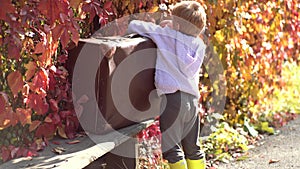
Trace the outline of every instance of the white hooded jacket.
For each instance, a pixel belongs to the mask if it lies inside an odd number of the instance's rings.
[[[198,98],[200,97],[199,90],[199,74],[205,53],[206,46],[202,40],[198,37],[190,36],[182,33],[178,31],[172,29],[168,27],[163,28],[158,25],[152,23],[141,21],[135,20],[130,22],[128,29],[128,33],[137,33],[143,36],[150,38],[156,44],[158,49],[157,53],[155,77],[155,85],[158,90],[158,95],[173,93],[179,90],[193,95]]]

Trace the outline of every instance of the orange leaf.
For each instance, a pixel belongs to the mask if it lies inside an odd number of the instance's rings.
[[[82,0],[70,0],[69,3],[70,1],[70,6],[73,8],[77,9],[80,4]]]
[[[35,120],[37,121],[32,121],[31,125],[29,127],[29,131],[31,132],[35,130],[41,123],[41,121],[39,121]]]
[[[148,11],[151,13],[157,12],[159,8],[158,6],[154,6]]]
[[[40,53],[44,53],[44,52],[46,49],[46,44],[42,41],[38,43],[35,47],[35,52],[33,52],[37,54]]]
[[[31,111],[32,113],[31,109],[27,109],[17,108],[16,111],[17,116],[20,123],[24,126],[26,124],[30,124],[31,122]]]
[[[49,83],[49,79],[47,71],[45,69],[41,68],[35,75],[35,76],[32,80],[32,86],[29,86],[32,88],[30,89],[36,92],[39,93],[46,91],[48,87]]]
[[[25,67],[27,70],[25,74],[26,80],[27,81],[31,79],[31,76],[32,78],[36,70],[37,66],[38,65],[34,62],[32,61],[30,62],[29,63],[25,65]]]
[[[14,71],[16,72],[12,72],[8,75],[7,80],[9,86],[14,96],[16,97],[19,91],[22,90],[22,89],[24,82],[22,78],[22,76],[20,72],[18,71]]]
[[[10,126],[15,126],[18,122],[18,118],[16,114],[16,113],[13,112],[12,107],[6,107],[6,112],[1,114],[0,115],[0,129],[6,128]]]

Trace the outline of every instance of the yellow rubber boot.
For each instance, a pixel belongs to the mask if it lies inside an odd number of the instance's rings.
[[[205,159],[193,160],[188,159],[186,160],[187,162],[188,169],[205,169],[206,167],[206,161]]]
[[[186,160],[181,160],[175,163],[169,163],[169,165],[170,169],[189,169],[187,167]]]

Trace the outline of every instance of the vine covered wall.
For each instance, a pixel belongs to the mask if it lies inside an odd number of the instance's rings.
[[[74,138],[79,125],[75,110],[81,110],[81,105],[88,99],[83,96],[76,96],[77,100],[72,101],[71,86],[68,80],[69,73],[66,69],[66,60],[70,57],[67,50],[77,45],[80,37],[88,37],[98,28],[116,19],[133,13],[158,11],[160,4],[172,5],[176,1],[154,0],[88,0],[26,0],[22,1],[10,0],[1,0],[1,7],[7,10],[0,10],[0,123],[0,149],[3,161],[22,156],[35,155],[38,150],[43,149],[46,140],[56,135],[66,138]],[[285,79],[281,77],[282,65],[287,61],[299,63],[300,28],[299,17],[300,10],[298,0],[285,0],[281,1],[269,0],[252,1],[232,0],[210,0],[208,1],[199,1],[205,6],[207,14],[207,29],[206,34],[214,52],[220,61],[224,69],[222,81],[226,84],[225,94],[226,98],[225,110],[219,113],[216,107],[209,106],[213,99],[212,94],[221,89],[216,85],[210,83],[209,76],[205,71],[214,73],[215,63],[211,61],[211,57],[207,57],[200,91],[202,95],[203,113],[214,112],[224,115],[223,120],[233,126],[244,125],[246,119],[255,124],[268,110],[267,103],[274,92],[285,88]]]

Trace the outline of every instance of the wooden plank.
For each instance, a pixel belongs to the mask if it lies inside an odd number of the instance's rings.
[[[129,42],[130,44],[130,46],[135,46],[141,43],[142,42],[147,41],[147,38],[141,37],[131,38],[133,39],[117,36],[113,37],[107,37],[95,38],[81,39],[78,41],[87,43],[92,44],[94,44],[102,46],[117,47],[128,47]]]
[[[64,169],[80,169],[86,167],[86,166],[113,149],[134,136],[143,129],[147,128],[147,127],[153,123],[153,120],[150,120],[137,124],[109,133],[105,135],[95,135],[89,134],[89,137],[85,137],[76,139],[76,140],[81,141],[77,144],[69,144],[64,140],[53,140],[56,141],[64,142],[59,145],[51,144],[46,147],[40,154],[38,157],[28,158],[21,158],[15,159],[0,165],[0,169],[14,169],[18,168],[27,169],[45,169],[49,168]],[[62,155],[57,155],[50,151],[56,147],[63,147],[66,151],[61,154]]]

